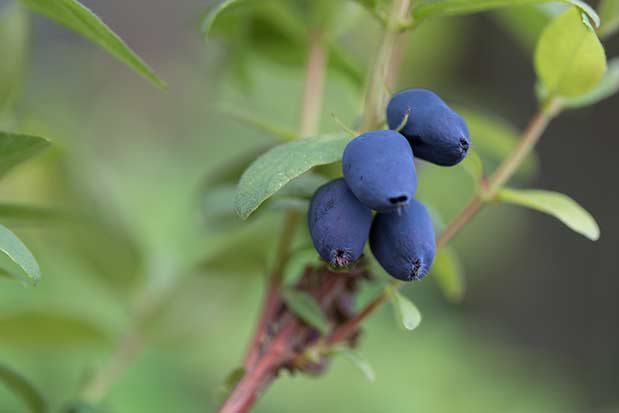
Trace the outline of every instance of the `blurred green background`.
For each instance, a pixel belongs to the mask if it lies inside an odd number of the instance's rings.
[[[86,41],[63,28],[14,8],[13,1],[0,0],[0,19],[7,14],[15,25],[0,41],[0,83],[11,102],[0,113],[0,129],[41,135],[52,139],[52,148],[14,171],[0,183],[1,201],[42,207],[35,220],[9,215],[2,221],[23,239],[40,262],[43,278],[35,289],[0,278],[0,362],[29,378],[42,391],[54,410],[79,397],[83,385],[102,367],[137,315],[149,309],[126,370],[112,383],[101,405],[109,412],[213,412],[218,404],[218,388],[228,373],[239,364],[259,310],[266,272],[283,215],[279,209],[265,208],[244,225],[231,216],[229,180],[221,172],[231,161],[249,157],[278,142],[273,137],[233,118],[241,113],[296,131],[303,84],[304,40],[304,9],[310,2],[297,1],[287,17],[264,11],[223,20],[213,40],[202,42],[198,21],[210,1],[131,0],[84,1],[168,81],[168,91],[161,92]],[[619,145],[616,137],[617,95],[587,109],[566,112],[550,126],[534,157],[517,177],[515,185],[555,190],[569,194],[596,216],[602,230],[601,240],[592,244],[549,217],[512,206],[487,207],[453,242],[467,276],[467,293],[462,304],[448,304],[430,277],[404,290],[423,312],[424,320],[416,331],[406,334],[396,326],[386,305],[367,324],[359,352],[373,365],[378,379],[370,384],[345,360],[336,359],[324,377],[281,376],[258,403],[255,412],[619,412],[619,275],[616,161]],[[473,113],[489,113],[519,131],[536,109],[531,51],[540,29],[559,6],[525,7],[465,17],[432,20],[407,37],[398,87],[431,87],[452,104]],[[331,49],[320,132],[338,131],[331,112],[348,124],[357,123],[362,101],[362,82],[380,33],[379,24],[356,5],[333,0],[330,28]],[[449,170],[420,164],[420,197],[448,221],[472,195],[473,184],[461,166]],[[493,142],[493,134],[472,135],[473,142],[489,170],[496,165],[506,141]],[[0,384],[0,413],[26,411],[16,396]],[[619,55],[617,37],[605,41],[608,57]]]

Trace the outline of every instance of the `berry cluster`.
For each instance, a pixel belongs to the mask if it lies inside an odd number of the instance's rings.
[[[403,281],[419,280],[427,274],[433,262],[436,250],[434,229],[428,212],[422,204],[413,198],[417,188],[417,180],[414,156],[442,166],[454,166],[466,158],[470,145],[470,136],[464,119],[450,108],[441,98],[431,91],[423,89],[411,89],[399,93],[392,97],[387,107],[387,122],[390,129],[367,132],[350,141],[344,151],[342,162],[344,178],[334,180],[318,189],[311,200],[308,216],[309,229],[314,245],[320,256],[332,266],[338,268],[348,267],[361,257],[364,246],[369,237],[371,251],[383,268],[392,276]],[[378,213],[372,219],[372,210]]]

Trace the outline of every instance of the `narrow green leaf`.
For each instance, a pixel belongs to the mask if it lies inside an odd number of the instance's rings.
[[[619,58],[614,58],[608,62],[608,68],[602,79],[598,82],[594,88],[585,94],[578,97],[572,98],[562,99],[561,106],[567,108],[580,108],[595,104],[615,94],[619,91]]]
[[[328,322],[321,308],[313,296],[305,292],[292,289],[287,289],[282,292],[282,295],[286,303],[295,314],[304,321],[317,329],[325,335],[328,331]]]
[[[601,24],[598,30],[599,36],[603,38],[607,37],[615,33],[619,30],[619,0],[601,0],[598,7],[598,11],[601,19]]]
[[[25,71],[24,67],[27,57],[29,26],[28,14],[18,4],[10,4],[4,7],[0,7],[0,50],[3,57],[0,61],[0,113],[11,104],[20,86],[23,75]]]
[[[0,132],[0,177],[12,168],[22,162],[23,162],[36,155],[49,146],[49,141],[43,138],[34,136],[19,134],[4,132]]]
[[[420,323],[422,319],[421,315],[415,304],[406,297],[400,294],[398,290],[389,285],[386,287],[388,295],[392,302],[397,319],[400,325],[404,327],[404,329],[411,331],[415,329]]]
[[[2,222],[22,225],[47,223],[61,221],[70,218],[69,215],[63,212],[52,208],[17,204],[4,204],[0,203],[0,219]]]
[[[250,110],[235,108],[231,108],[222,106],[217,109],[221,114],[237,121],[240,123],[249,127],[265,133],[282,141],[290,141],[298,138],[298,135],[295,131],[289,130],[281,126],[255,116]]]
[[[356,352],[353,351],[346,347],[341,346],[337,348],[336,353],[340,354],[350,361],[355,367],[357,367],[368,381],[371,382],[375,381],[375,373],[371,365]]]
[[[48,411],[47,402],[40,392],[28,380],[18,373],[6,366],[0,364],[0,383],[3,383],[14,392],[19,395],[22,400],[28,406],[30,413],[44,413]]]
[[[595,219],[581,206],[569,197],[563,194],[555,192],[540,190],[525,190],[503,189],[497,195],[497,200],[520,205],[540,211],[551,215],[557,218],[571,229],[594,241],[600,238],[600,231]]]
[[[342,134],[304,138],[274,147],[256,160],[243,174],[238,185],[235,197],[235,210],[242,219],[246,219],[266,200],[295,178],[306,172],[314,166],[328,164],[340,160],[344,149],[352,137]]]
[[[545,28],[540,37],[535,52],[535,68],[544,99],[560,97],[578,97],[590,91],[602,78],[606,69],[606,59],[604,49],[595,32],[588,23],[587,19],[577,8],[570,8],[555,19]]]
[[[117,35],[97,16],[90,10],[76,0],[21,0],[21,2],[33,11],[41,14],[57,22],[78,33],[106,50],[112,55],[160,88],[164,89],[166,85],[145,62],[126,45],[121,38]]]
[[[29,285],[33,286],[37,284],[41,277],[40,270],[38,264],[33,256],[26,246],[9,229],[0,224],[0,250],[3,254],[0,254],[0,271],[5,273],[20,281],[25,285]]]
[[[465,279],[461,263],[454,249],[450,247],[444,247],[438,251],[436,258],[431,270],[431,274],[438,284],[446,299],[451,302],[458,303],[462,301],[465,291]]]
[[[229,372],[225,379],[221,384],[218,390],[218,398],[222,403],[232,391],[240,380],[245,374],[245,370],[242,366],[236,368]]]
[[[585,2],[578,0],[424,0],[413,7],[412,12],[413,18],[418,21],[431,17],[461,15],[475,13],[501,8],[553,2],[559,2],[574,6],[587,15],[591,21],[593,21],[596,27],[600,25],[600,19],[595,10]]]

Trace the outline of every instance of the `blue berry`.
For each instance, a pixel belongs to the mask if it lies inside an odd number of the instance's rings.
[[[343,174],[350,189],[361,202],[370,208],[380,212],[387,212],[396,210],[407,204],[415,194],[417,186],[417,179],[412,150],[406,139],[398,132],[387,130],[380,130],[363,134],[350,141],[344,151],[342,160]]]
[[[311,201],[308,212],[308,221],[309,229],[313,243],[320,256],[332,266],[338,268],[347,267],[360,258],[367,240],[372,220],[371,210],[362,204],[349,189],[344,179],[340,178],[324,185],[316,191]]]
[[[409,89],[393,96],[387,107],[387,121],[390,129],[396,129],[400,126],[408,113],[408,119],[404,124],[400,131],[409,141],[416,157],[443,166],[453,166],[462,161],[466,156],[471,144],[468,128],[463,118],[449,107],[440,97],[430,90],[422,89]]]
[[[421,203],[412,199],[409,204],[398,212],[383,214],[377,214],[372,225],[370,235],[370,246],[374,256],[387,273],[400,280],[405,281],[420,280],[427,274],[434,260],[436,250],[435,233],[429,213]]]

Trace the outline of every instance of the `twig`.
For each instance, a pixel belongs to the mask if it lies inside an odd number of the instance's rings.
[[[487,202],[493,200],[497,192],[515,173],[523,161],[531,152],[550,122],[560,111],[560,104],[556,100],[551,102],[545,109],[537,112],[533,117],[524,131],[518,144],[508,156],[503,161],[489,180],[485,190],[474,197],[450,223],[440,235],[437,240],[437,248],[442,248],[485,206]],[[334,345],[344,340],[362,324],[388,297],[387,292],[383,291],[371,301],[353,318],[347,323],[339,327],[328,340],[329,344]],[[396,288],[401,288],[405,283],[393,281],[391,284]]]

